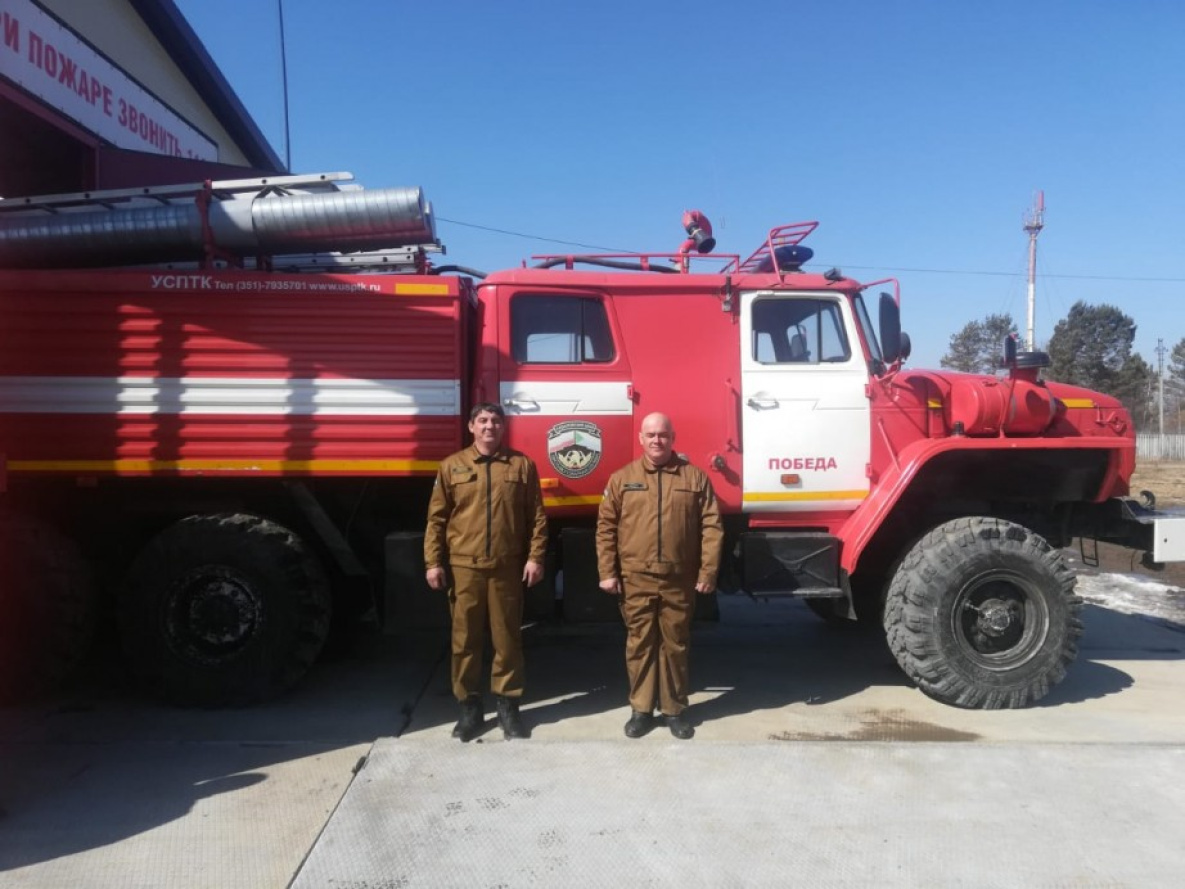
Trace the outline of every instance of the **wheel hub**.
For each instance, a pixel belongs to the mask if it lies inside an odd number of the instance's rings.
[[[202,566],[191,571],[177,581],[170,592],[165,614],[165,633],[172,648],[186,658],[205,663],[215,663],[239,652],[253,639],[259,630],[262,613],[262,601],[250,581],[226,566]]]
[[[978,615],[977,628],[982,632],[990,636],[999,637],[1006,633],[1015,620],[1020,618],[1015,607],[1015,603],[1007,603],[997,599],[993,599],[986,602],[976,609]]]
[[[210,644],[228,644],[240,639],[249,631],[251,604],[248,593],[238,584],[218,579],[197,590],[190,603],[187,616],[189,625],[194,634]]]

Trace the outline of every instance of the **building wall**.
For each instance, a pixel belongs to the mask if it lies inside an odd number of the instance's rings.
[[[41,4],[77,32],[178,114],[217,144],[220,163],[247,166],[248,160],[171,59],[169,55],[126,0],[40,0]]]

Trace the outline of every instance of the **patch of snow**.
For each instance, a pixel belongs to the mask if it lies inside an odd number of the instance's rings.
[[[1092,574],[1078,573],[1076,593],[1089,603],[1124,613],[1145,615],[1185,627],[1185,589],[1161,583],[1140,575],[1109,573]]]

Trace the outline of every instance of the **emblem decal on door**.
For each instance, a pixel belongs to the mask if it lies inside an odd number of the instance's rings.
[[[574,479],[586,476],[592,472],[600,461],[602,449],[602,433],[599,427],[593,423],[585,421],[566,421],[553,426],[548,433],[548,454],[551,465],[563,476]]]

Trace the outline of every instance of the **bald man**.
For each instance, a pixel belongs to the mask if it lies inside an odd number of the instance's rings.
[[[599,509],[596,535],[600,589],[619,598],[627,633],[626,665],[630,688],[631,716],[625,726],[626,737],[640,738],[653,728],[656,703],[675,739],[690,739],[695,731],[683,714],[688,705],[690,634],[695,594],[710,594],[715,588],[723,541],[723,529],[715,495],[707,475],[673,451],[675,432],[669,416],[654,412],[643,419],[639,435],[643,456],[611,475]]]

